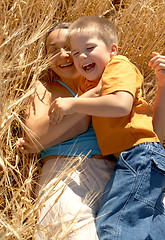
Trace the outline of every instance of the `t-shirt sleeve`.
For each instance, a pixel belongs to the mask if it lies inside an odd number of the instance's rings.
[[[80,81],[78,88],[78,96],[79,96],[93,88],[96,87],[99,81],[98,80],[94,81],[90,81],[85,78],[82,78]]]
[[[85,80],[83,77],[80,81],[78,88],[78,96],[81,96],[84,92],[85,94]]]
[[[135,66],[129,62],[129,60],[122,59],[118,58],[115,58],[111,60],[106,67],[104,72],[102,76],[102,95],[106,95],[117,91],[125,91],[130,93],[135,97],[137,84],[136,82],[137,74],[133,66]]]

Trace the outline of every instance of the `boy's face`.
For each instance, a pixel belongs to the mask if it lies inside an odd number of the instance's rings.
[[[116,55],[117,47],[114,43],[111,46],[107,46],[104,42],[104,41],[100,39],[95,35],[89,32],[86,33],[84,32],[80,33],[76,33],[71,37],[70,42],[72,54],[75,66],[80,73],[82,75],[86,78],[91,81],[98,80],[100,79],[106,66],[110,60],[113,55]],[[113,47],[115,45],[115,54],[113,53],[114,49]]]

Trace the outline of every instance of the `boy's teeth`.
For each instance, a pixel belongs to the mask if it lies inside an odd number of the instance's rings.
[[[83,65],[84,70],[87,71],[93,68],[94,67],[94,63],[89,64]]]
[[[91,68],[91,65],[88,65],[85,67],[87,71],[88,70]]]

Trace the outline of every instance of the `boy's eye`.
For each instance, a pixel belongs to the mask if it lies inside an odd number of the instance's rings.
[[[73,57],[74,57],[78,56],[79,52],[72,52]]]
[[[96,46],[91,46],[86,48],[88,49],[86,50],[90,51],[94,49],[95,47]]]

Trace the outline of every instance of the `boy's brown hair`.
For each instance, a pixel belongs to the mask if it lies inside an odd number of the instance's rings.
[[[109,21],[109,20],[102,17],[94,16],[85,16],[78,19],[73,23],[71,25],[69,28],[69,37],[72,37],[75,33],[86,32],[90,32],[92,31],[95,36],[104,41],[104,42],[107,46],[113,43],[118,44],[118,39],[116,31],[116,29],[113,23]]]

